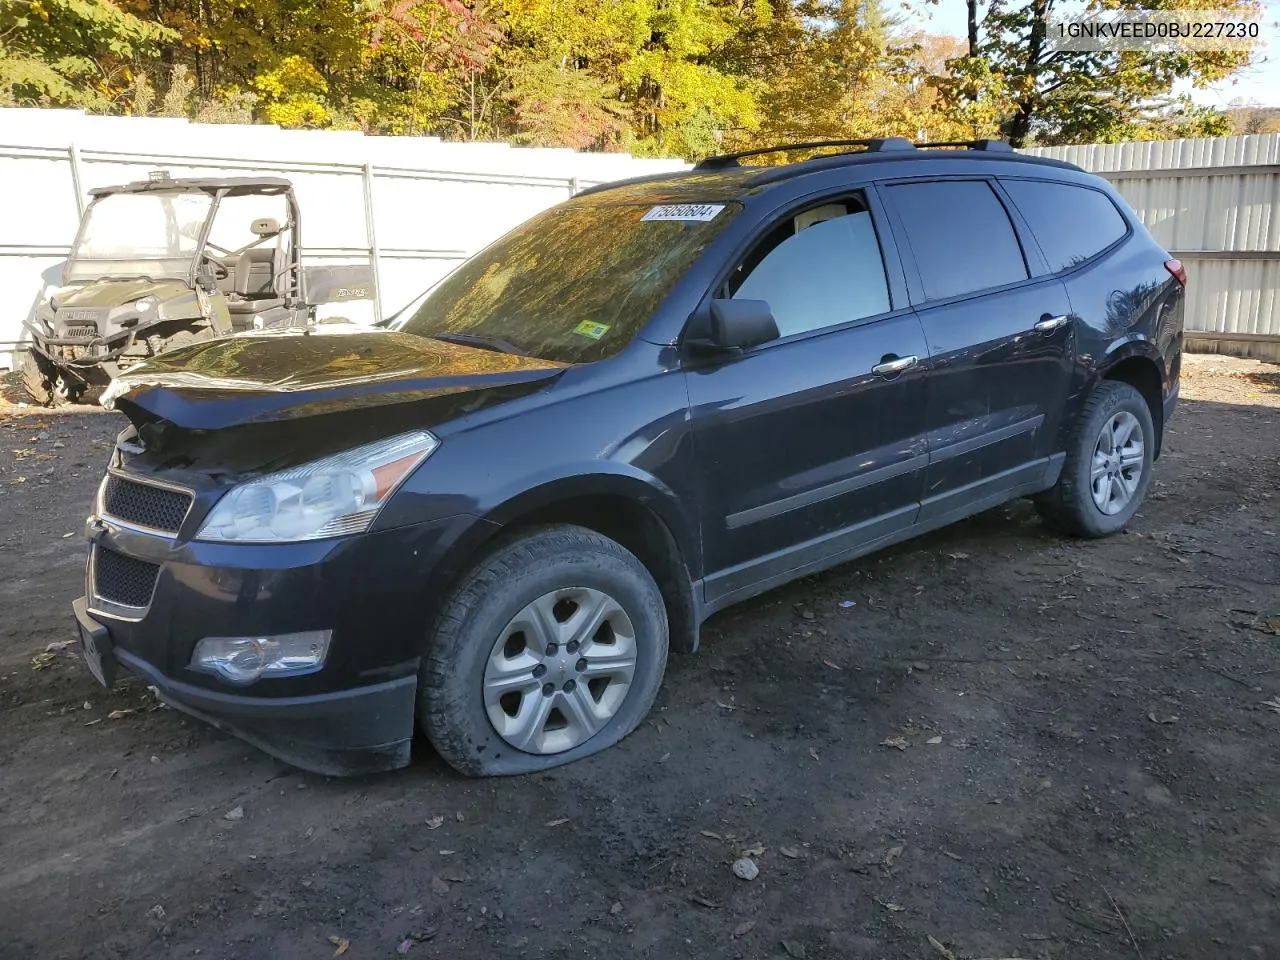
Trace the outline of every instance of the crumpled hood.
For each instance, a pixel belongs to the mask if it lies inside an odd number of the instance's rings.
[[[383,330],[359,329],[353,332],[287,331],[236,336],[196,344],[150,360],[118,377],[103,395],[103,405],[116,407],[138,426],[159,420],[190,431],[303,419],[398,404],[420,405],[436,399],[428,419],[435,421],[539,388],[557,377],[567,365]]]

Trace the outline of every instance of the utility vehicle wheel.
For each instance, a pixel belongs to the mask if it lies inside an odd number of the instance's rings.
[[[1077,536],[1102,537],[1121,530],[1138,510],[1149,484],[1156,437],[1150,411],[1140,392],[1126,383],[1107,381],[1097,387],[1086,402],[1057,485],[1036,499],[1037,510],[1049,526]]]
[[[636,557],[614,541],[584,528],[565,525],[533,529],[497,547],[476,565],[449,598],[427,647],[420,676],[418,714],[423,730],[440,755],[462,773],[473,776],[518,774],[552,768],[598,752],[626,737],[648,713],[660,685],[668,652],[668,626],[662,597],[651,575]]]
[[[22,388],[31,401],[39,405],[49,407],[57,407],[74,402],[77,398],[76,393],[69,388],[66,382],[52,365],[33,351],[28,351],[23,362],[22,373]]]

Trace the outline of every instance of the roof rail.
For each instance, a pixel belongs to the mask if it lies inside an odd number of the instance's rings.
[[[866,152],[907,151],[915,149],[914,145],[905,138],[897,137],[883,138],[814,141],[752,149],[704,158],[695,165],[694,169],[701,170],[723,169],[740,166],[739,160],[746,158],[772,153],[809,149],[831,147],[858,146],[864,147]]]
[[[917,148],[924,149],[954,147],[963,147],[968,149],[992,152],[1013,152],[1013,148],[1006,141],[995,139],[977,139],[964,141],[949,141],[927,142],[914,144]]]

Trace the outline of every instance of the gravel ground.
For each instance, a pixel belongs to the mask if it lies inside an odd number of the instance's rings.
[[[1064,541],[1041,530],[1028,503],[1018,503],[761,597],[709,621],[701,654],[674,658],[652,720],[614,750],[549,774],[493,781],[462,780],[420,744],[409,770],[345,782],[299,773],[226,736],[159,706],[140,683],[100,689],[75,655],[70,603],[82,591],[83,520],[120,419],[100,411],[50,415],[10,405],[0,411],[0,610],[0,957],[457,958],[1139,958],[1280,958],[1280,367],[1224,358],[1187,356],[1183,394],[1147,504],[1128,532],[1104,541]],[[745,855],[759,867],[755,880],[736,878],[731,865]]]

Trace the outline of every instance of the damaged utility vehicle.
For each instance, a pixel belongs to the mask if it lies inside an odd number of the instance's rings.
[[[314,320],[317,304],[372,297],[371,271],[366,267],[301,268],[299,208],[290,181],[271,177],[172,179],[160,172],[150,180],[92,190],[59,286],[36,310],[34,320],[25,323],[31,339],[23,370],[24,387],[34,401],[47,406],[80,401],[127,369],[167,350],[243,330],[304,326]]]
[[[829,144],[842,152],[780,167],[741,167],[742,154],[709,159],[691,171],[596,187],[537,215],[470,259],[380,331],[251,333],[174,350],[122,375],[105,396],[131,421],[119,436],[89,520],[86,594],[73,604],[88,666],[106,684],[122,669],[153,685],[164,700],[308,769],[336,775],[406,765],[416,729],[457,769],[474,776],[538,771],[607,749],[640,725],[658,693],[669,650],[695,650],[701,621],[732,603],[1023,496],[1055,530],[1092,538],[1120,531],[1140,507],[1178,391],[1186,275],[1102,178],[985,140],[954,151],[888,140]],[[768,669],[786,670],[789,650],[775,649]]]

